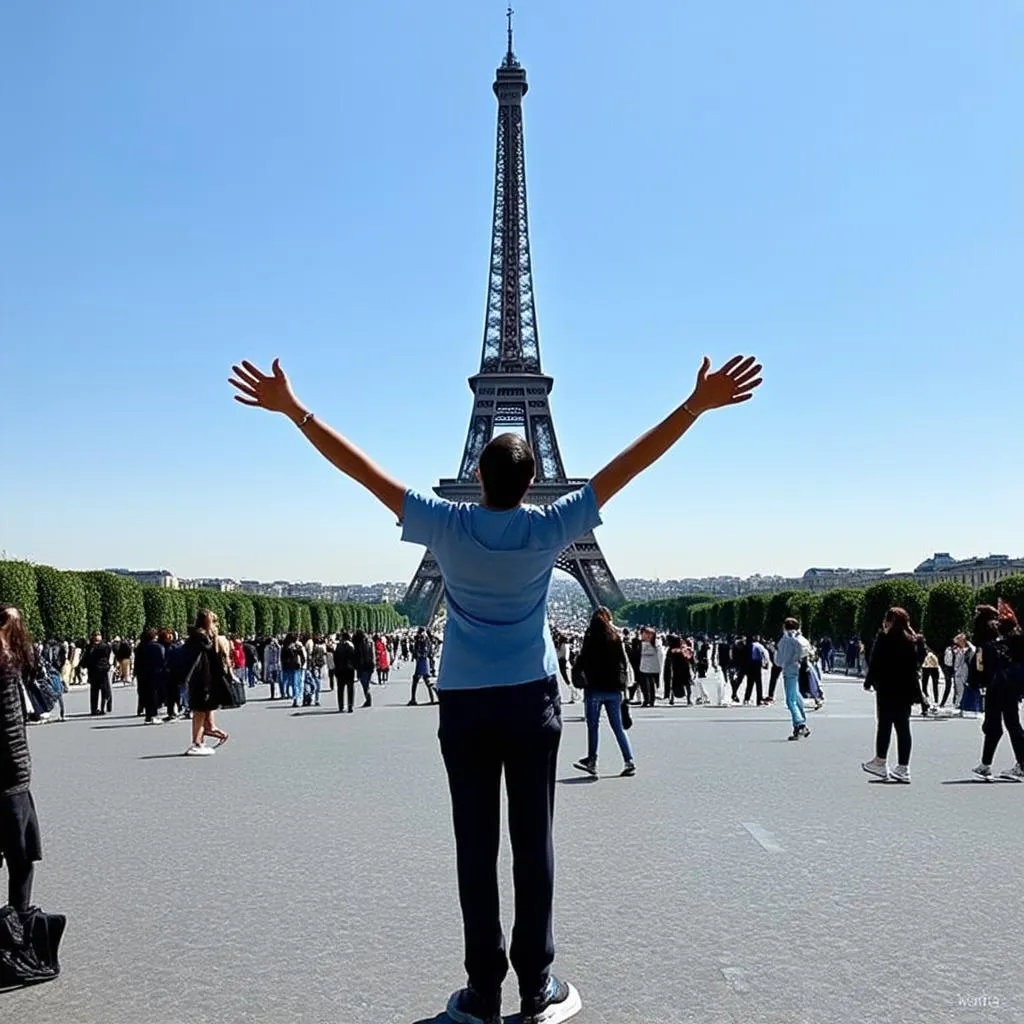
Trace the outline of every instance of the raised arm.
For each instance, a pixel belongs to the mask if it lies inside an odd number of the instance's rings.
[[[711,360],[705,357],[698,373],[695,388],[689,398],[664,420],[632,443],[593,477],[590,482],[600,507],[671,448],[702,414],[713,409],[738,404],[749,400],[761,382],[759,375],[762,368],[752,357],[734,356],[717,372],[711,373]]]
[[[378,466],[361,450],[329,426],[316,419],[295,396],[288,378],[280,366],[279,360],[275,359],[269,376],[247,361],[232,367],[234,376],[228,382],[239,391],[233,398],[241,404],[283,414],[293,421],[307,439],[327,460],[344,473],[364,486],[400,519],[406,489]]]

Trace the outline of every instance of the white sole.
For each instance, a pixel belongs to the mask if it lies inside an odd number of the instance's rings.
[[[566,983],[569,991],[567,999],[560,1003],[551,1006],[546,1010],[534,1018],[535,1024],[561,1024],[580,1013],[582,1009],[582,1002],[578,990],[570,983]]]

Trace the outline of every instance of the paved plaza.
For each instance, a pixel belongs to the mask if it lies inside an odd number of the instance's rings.
[[[586,749],[580,704],[566,706],[558,791],[557,969],[578,984],[586,1004],[580,1024],[792,1024],[967,1021],[1024,1022],[1024,969],[1020,961],[1024,786],[968,781],[980,749],[980,721],[915,721],[914,782],[909,788],[872,782],[858,766],[871,753],[872,701],[857,682],[828,680],[826,709],[811,716],[812,738],[792,744],[785,708],[638,710],[632,736],[641,773],[634,779],[617,778],[621,763],[606,725],[602,734],[602,780],[590,781],[570,766]],[[375,690],[374,710],[337,716],[334,694],[325,694],[325,708],[296,712],[258,688],[247,707],[221,716],[233,739],[215,758],[184,758],[189,729],[183,724],[144,727],[134,716],[134,690],[115,688],[113,717],[89,719],[84,693],[69,697],[70,721],[29,730],[47,859],[37,873],[37,901],[70,917],[60,980],[44,987],[0,995],[0,1021],[34,1024],[414,1024],[436,1021],[451,990],[463,982],[449,810],[433,708],[407,708],[407,668]],[[505,1004],[518,1006],[511,978]],[[996,767],[1009,763],[1008,744]]]

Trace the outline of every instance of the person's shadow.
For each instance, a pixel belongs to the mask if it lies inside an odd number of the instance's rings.
[[[445,1011],[435,1017],[427,1018],[413,1022],[413,1024],[453,1024],[452,1020]],[[520,1014],[515,1014],[503,1017],[503,1024],[520,1024],[521,1018]]]

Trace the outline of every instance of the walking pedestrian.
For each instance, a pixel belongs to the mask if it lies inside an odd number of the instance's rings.
[[[887,781],[909,784],[911,780],[909,768],[912,745],[910,721],[912,704],[920,702],[919,669],[924,657],[922,640],[911,626],[908,614],[903,608],[893,607],[886,614],[882,629],[872,647],[864,686],[865,690],[875,689],[877,722],[875,757],[862,765],[864,770]],[[887,756],[893,730],[896,734],[898,763],[893,769],[888,766]]]
[[[582,681],[586,713],[588,748],[586,757],[575,763],[574,767],[593,777],[597,777],[600,714],[603,708],[618,744],[625,764],[621,774],[628,777],[636,774],[636,766],[632,749],[624,728],[622,712],[628,676],[626,655],[621,636],[614,627],[609,609],[602,606],[593,613],[579,654],[573,667],[575,677]]]

